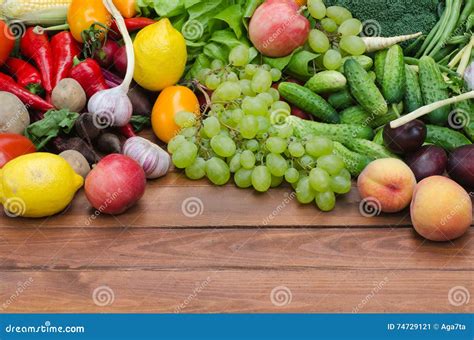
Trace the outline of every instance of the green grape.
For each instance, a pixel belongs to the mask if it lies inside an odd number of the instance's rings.
[[[268,191],[271,185],[272,179],[271,174],[269,170],[266,166],[258,166],[253,169],[252,174],[252,185],[256,191],[260,192],[264,192]]]
[[[230,51],[229,60],[229,62],[233,65],[237,67],[241,67],[247,65],[249,60],[249,48],[244,45],[240,45],[235,47]]]
[[[258,131],[258,122],[255,116],[249,115],[245,115],[247,116],[244,116],[239,124],[239,129],[241,134],[243,138],[248,139],[252,139],[257,135]]]
[[[211,62],[211,69],[214,70],[219,70],[223,68],[224,66],[224,64],[221,60],[217,59],[216,59]]]
[[[336,204],[336,199],[335,194],[331,191],[328,191],[320,193],[316,193],[315,198],[316,204],[320,210],[326,212],[330,211],[334,209]]]
[[[271,88],[272,84],[272,77],[270,72],[263,69],[259,69],[255,74],[252,79],[252,88],[254,92],[258,93],[262,93],[267,91]]]
[[[221,125],[219,121],[216,117],[209,117],[203,121],[203,129],[202,129],[209,138],[211,138],[219,134],[221,130]]]
[[[318,166],[326,171],[331,175],[336,175],[342,171],[345,167],[345,165],[343,161],[339,156],[333,155],[326,155],[319,158],[318,158],[317,162]]]
[[[234,155],[236,151],[236,144],[230,137],[220,134],[211,138],[211,146],[213,150],[218,156],[223,157],[230,157]]]
[[[265,92],[257,95],[257,99],[258,98],[264,102],[267,106],[268,107],[270,107],[273,103],[274,101],[272,95],[267,92]]]
[[[225,80],[231,82],[238,82],[239,80],[239,78],[237,74],[233,72],[228,73],[225,77]]]
[[[252,186],[252,174],[253,170],[251,169],[247,169],[241,168],[235,173],[234,177],[234,181],[238,188],[248,188]]]
[[[314,167],[315,162],[314,158],[309,155],[306,155],[306,154],[299,159],[299,163],[303,169],[310,169]]]
[[[220,84],[221,82],[221,81],[220,77],[214,74],[209,74],[211,75],[207,76],[205,83],[206,87],[211,90],[216,90]]]
[[[320,156],[328,155],[332,153],[334,148],[333,143],[329,138],[323,137],[315,136],[317,137],[312,137],[306,144],[305,148],[307,153],[311,156],[315,158],[322,157]]]
[[[240,158],[240,163],[244,169],[252,169],[255,167],[256,161],[255,153],[249,150],[245,150],[241,153]]]
[[[236,153],[230,160],[229,165],[230,170],[233,174],[241,168],[241,155],[240,153]]]
[[[282,75],[282,73],[279,69],[273,68],[270,71],[270,72],[272,79],[273,82],[277,82],[281,79]]]
[[[305,147],[299,142],[291,142],[288,147],[288,150],[291,156],[297,158],[299,158],[305,155]]]
[[[239,98],[241,95],[241,91],[240,84],[233,82],[226,81],[219,85],[219,86],[215,91],[213,94],[213,97],[216,96],[221,100],[226,102],[230,102],[235,100]]]
[[[338,194],[345,194],[351,191],[352,184],[351,180],[346,178],[344,175],[338,175],[331,178],[331,182],[330,187],[332,191]]]
[[[289,104],[283,101],[277,101],[273,103],[270,110],[273,112],[274,111],[285,111],[289,113],[290,115],[291,111],[291,108]]]
[[[231,117],[232,121],[238,124],[243,119],[244,115],[244,113],[242,109],[237,108],[237,109],[232,110]]]
[[[211,106],[211,110],[215,112],[221,112],[225,110],[224,104],[223,106],[221,103],[212,103]]]
[[[169,141],[167,148],[168,152],[172,154],[177,150],[182,143],[186,141],[186,137],[182,135],[177,135],[172,139]]]
[[[289,124],[285,124],[285,125],[278,126],[278,137],[285,139],[289,138],[294,135],[293,134],[294,130],[293,126]]]
[[[173,154],[172,157],[173,164],[178,168],[183,169],[193,164],[197,156],[198,150],[196,145],[188,141],[184,141]]]
[[[328,18],[325,18],[321,20],[321,25],[324,30],[329,33],[333,33],[337,31],[338,27],[337,23],[332,19]]]
[[[313,168],[310,173],[309,177],[311,186],[315,191],[320,192],[324,192],[329,190],[330,189],[331,179],[330,175],[324,170],[318,167],[319,168]]]
[[[270,72],[272,67],[271,66],[267,64],[264,64],[260,66],[260,68],[266,71]]]
[[[296,186],[296,196],[298,201],[303,204],[308,204],[315,200],[315,192],[310,185],[309,178],[306,176],[300,178]]]
[[[288,168],[285,173],[285,179],[288,183],[292,184],[298,182],[300,175],[297,169],[293,168]]]
[[[345,20],[338,29],[338,33],[342,35],[343,36],[357,36],[362,31],[363,27],[362,22],[357,19],[352,18],[352,19]]]
[[[252,90],[251,81],[252,80],[244,79],[239,81],[240,87],[241,87],[241,91],[244,96],[254,97],[257,94]]]
[[[274,88],[270,88],[267,92],[268,93],[272,96],[273,102],[275,102],[279,101],[280,97],[280,94],[278,90]]]
[[[258,126],[258,133],[264,133],[269,129],[271,124],[269,119],[267,117],[261,116],[257,116]]]
[[[335,70],[339,69],[342,64],[342,57],[339,51],[338,51],[331,49],[324,54],[323,61],[324,67],[328,70]]]
[[[207,77],[212,71],[208,68],[204,68],[199,71],[196,78],[201,84],[205,84]]]
[[[364,54],[366,50],[366,46],[364,42],[360,37],[356,36],[343,36],[339,44],[340,48],[351,55],[356,56]]]
[[[286,151],[287,147],[287,141],[279,137],[269,137],[266,142],[266,146],[267,150],[271,152],[271,153],[280,154]]]
[[[344,168],[337,176],[343,177],[344,178],[348,180],[349,181],[351,181],[352,177],[350,173],[347,169]]]
[[[268,108],[265,102],[259,98],[257,97],[245,97],[242,103],[242,108],[245,114],[249,115],[253,115],[255,116],[260,115],[264,116],[268,114]]]
[[[337,6],[330,6],[332,7],[328,7],[326,12],[326,16],[332,19],[339,25],[340,25],[345,21],[352,18],[352,15],[350,11],[343,7]]]
[[[250,80],[252,79],[252,75],[247,74],[244,69],[239,71],[239,76],[240,80]]]
[[[246,149],[251,151],[254,152],[258,151],[260,147],[260,145],[258,141],[254,139],[250,139],[252,140],[248,140],[245,145]]]
[[[189,138],[194,137],[197,133],[197,128],[195,127],[187,127],[189,128],[185,128],[180,131],[180,134],[184,136]]]
[[[275,188],[280,186],[282,183],[284,179],[283,177],[271,176],[271,188]]]
[[[322,31],[316,29],[312,29],[314,30],[311,30],[309,35],[308,42],[312,50],[317,53],[325,53],[330,47],[330,42],[328,38]]]
[[[258,65],[252,64],[248,64],[247,66],[246,64],[245,70],[246,74],[253,77],[257,71],[258,69]]]
[[[285,159],[285,158],[278,154],[275,154],[271,153],[266,156],[266,165],[270,171],[273,176],[280,177],[284,176],[285,173],[288,167],[288,165]]]
[[[229,181],[230,177],[230,170],[227,164],[221,159],[217,157],[213,157],[206,162],[206,174],[209,179],[213,184],[218,185],[224,185]]]
[[[314,18],[319,20],[324,18],[326,15],[326,7],[324,3],[320,0],[308,0],[307,4],[310,15]]]
[[[197,158],[196,158],[193,164],[187,167],[186,166],[185,172],[186,176],[190,179],[194,180],[198,180],[204,178],[206,174],[205,170],[206,166],[206,162],[203,158],[199,157]]]

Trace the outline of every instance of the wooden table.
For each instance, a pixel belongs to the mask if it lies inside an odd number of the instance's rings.
[[[264,194],[238,189],[231,185],[222,188],[212,186],[206,181],[191,182],[175,172],[162,179],[150,183],[140,204],[121,216],[96,216],[81,191],[70,207],[58,216],[42,220],[1,217],[0,238],[0,308],[8,312],[263,312],[474,312],[473,302],[459,305],[448,298],[450,292],[474,294],[473,245],[474,235],[472,231],[454,242],[434,243],[423,240],[412,229],[407,212],[389,216],[365,217],[360,211],[357,190],[339,200],[336,210],[330,213],[320,213],[314,205],[304,206],[297,203],[288,187],[276,189]]]

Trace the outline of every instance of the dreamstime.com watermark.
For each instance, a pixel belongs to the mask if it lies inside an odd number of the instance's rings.
[[[453,306],[458,307],[469,304],[470,300],[470,293],[468,289],[466,287],[462,286],[455,286],[450,289],[448,293],[448,299],[449,303]]]
[[[211,282],[211,277],[207,277],[204,281],[200,282],[194,289],[192,293],[187,296],[182,303],[177,306],[173,312],[177,314],[180,313],[198,296],[204,289],[208,287],[208,286]]]
[[[281,307],[287,306],[287,305],[291,304],[293,297],[292,291],[287,287],[285,286],[278,286],[274,288],[273,288],[270,294],[270,300],[274,306]]]
[[[204,206],[203,202],[200,198],[196,197],[188,197],[182,202],[181,206],[181,210],[184,216],[188,217],[189,218],[194,218],[198,216],[201,216],[204,212]]]
[[[7,310],[11,304],[12,305],[19,297],[19,296],[31,286],[34,280],[31,276],[28,279],[23,282],[21,282],[21,281],[17,283],[17,287],[15,291],[1,306],[0,310],[3,311]]]
[[[108,287],[110,286],[103,285],[96,288],[94,290],[92,294],[92,299],[94,303],[95,304],[100,307],[103,307],[108,306],[113,304],[115,300],[115,294],[112,288]]]
[[[50,321],[45,321],[44,325],[39,325],[31,326],[33,325],[23,326],[9,324],[4,328],[5,333],[14,334],[43,334],[66,333],[81,333],[79,334],[85,333],[85,327],[76,325],[72,326],[68,325],[69,326],[53,326]]]
[[[285,197],[281,203],[263,220],[262,224],[265,226],[269,224],[276,217],[288,206],[288,204],[296,198],[296,193],[294,192],[289,193],[291,194],[285,193]]]
[[[389,281],[388,277],[383,277],[385,278],[381,281],[375,284],[370,293],[365,296],[359,304],[352,309],[352,313],[359,313],[365,306],[370,301],[381,291],[388,282]]]
[[[92,222],[96,220],[98,216],[100,216],[123,192],[121,188],[120,187],[117,191],[109,195],[108,196],[107,198],[99,208],[95,210],[93,214],[89,216],[89,217],[85,222],[85,226],[89,226],[93,223]]]

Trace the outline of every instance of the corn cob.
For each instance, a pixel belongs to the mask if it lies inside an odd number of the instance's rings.
[[[67,12],[68,8],[72,1],[73,0],[0,0],[0,17],[10,20],[19,21],[27,25],[38,25],[47,26],[63,24],[66,22]]]

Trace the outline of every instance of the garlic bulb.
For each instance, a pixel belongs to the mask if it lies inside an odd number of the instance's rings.
[[[169,154],[157,145],[141,137],[132,137],[125,142],[122,153],[127,156],[137,161],[142,167],[145,172],[148,179],[155,179],[166,175],[169,170],[171,163],[171,159]]]

